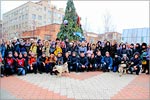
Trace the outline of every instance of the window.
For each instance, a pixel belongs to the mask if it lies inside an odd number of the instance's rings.
[[[39,15],[38,18],[38,20],[42,20],[42,16]]]
[[[51,23],[51,19],[49,17],[48,22],[49,23]]]
[[[26,11],[25,10],[25,8],[22,8],[22,12]]]
[[[37,11],[41,12],[42,10],[42,8],[37,8]]]
[[[19,24],[19,28],[21,28],[21,24]]]
[[[49,35],[45,35],[45,40],[47,40],[51,39],[51,36]]]
[[[36,15],[34,14],[32,14],[32,19],[36,19]]]
[[[142,28],[138,29],[138,37],[141,37],[142,35],[142,29],[140,29]]]
[[[22,9],[20,9],[19,13],[21,14],[22,13]]]
[[[24,23],[22,23],[22,28],[24,28]]]
[[[19,16],[19,20],[21,20],[21,16]]]
[[[29,8],[28,6],[24,9],[26,9],[27,12]]]
[[[26,16],[22,15],[22,20],[24,20],[24,17]]]
[[[34,6],[33,5],[32,10],[36,10],[36,7]]]
[[[25,19],[28,19],[28,14],[25,14]]]
[[[148,36],[148,29],[146,28],[144,28],[142,34],[142,36]]]
[[[44,7],[44,11],[46,11],[46,7]]]
[[[48,15],[52,14],[50,13],[52,12],[48,11]]]
[[[44,21],[43,23],[45,26],[46,22],[46,21]]]

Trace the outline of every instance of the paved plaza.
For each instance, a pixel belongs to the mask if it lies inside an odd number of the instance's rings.
[[[135,99],[150,100],[150,90],[149,92],[150,84],[149,75],[141,74],[139,76],[135,75],[130,75],[130,74],[120,77],[118,73],[115,73],[111,72],[105,73],[97,71],[98,72],[91,72],[75,73],[73,72],[68,75],[69,76],[65,75],[61,77],[56,77],[55,75],[51,76],[52,75],[44,73],[42,74],[28,74],[25,76],[17,76],[17,75],[1,78],[1,92],[0,99],[2,100],[7,99],[5,100],[12,99],[17,99],[22,100],[33,99],[37,100],[38,99],[45,99],[49,100],[60,99],[64,100],[89,99],[87,100],[94,99],[131,99]]]

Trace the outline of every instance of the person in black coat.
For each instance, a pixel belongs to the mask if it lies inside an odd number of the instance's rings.
[[[88,60],[83,51],[81,51],[79,59],[79,65],[77,71],[81,71],[82,72],[86,70],[87,72],[88,66]]]
[[[43,52],[41,56],[39,56],[38,63],[38,69],[40,74],[43,74],[41,73],[45,71],[45,66],[46,56],[44,52]]]
[[[37,47],[37,57],[41,56],[42,54],[42,50],[43,46],[40,40]]]
[[[125,55],[129,56],[129,52],[126,47],[126,44],[122,44],[122,49],[120,49],[119,54],[120,57],[123,57],[123,54],[127,54]]]
[[[88,58],[89,63],[88,70],[91,71],[95,71],[96,69],[96,61],[94,53],[93,54],[92,52],[91,57]]]
[[[121,62],[121,57],[116,54],[118,53],[115,53],[115,57],[113,59],[113,72],[119,71],[118,70],[119,65]]]
[[[79,62],[78,61],[79,57],[78,59],[76,52],[73,52],[71,57],[70,60],[70,69],[71,71],[75,71],[78,72],[78,68]]]
[[[139,43],[136,43],[135,50],[135,52],[137,52],[141,54],[141,47]]]
[[[102,51],[104,51],[102,53],[103,57],[107,51],[110,52],[111,46],[110,48],[110,43],[111,42],[107,41]]]
[[[102,62],[103,56],[101,55],[101,51],[97,50],[95,58],[95,70],[100,70],[102,67]]]
[[[129,71],[130,71],[132,75],[134,71],[135,73],[136,71],[136,75],[140,75],[139,74],[141,67],[141,61],[139,52],[135,52],[134,57],[132,57],[130,61],[131,63],[130,68],[129,66]]]
[[[113,59],[115,57],[115,53],[117,53],[117,44],[113,43],[112,44],[110,50],[110,54]]]
[[[72,47],[72,51],[70,52],[74,52],[78,53],[78,49],[79,49],[76,42],[74,42]],[[76,53],[76,55],[77,55],[77,54]]]
[[[69,73],[71,70],[72,72],[72,68],[70,67],[71,63],[71,54],[70,56],[68,52],[67,51],[63,57],[63,63],[67,62],[68,64]]]
[[[134,48],[134,44],[130,44],[129,53],[129,58],[130,60],[133,56],[135,52]]]
[[[27,72],[29,72],[29,64],[28,63],[29,57],[26,51],[25,53],[24,51],[23,56],[24,60],[25,58],[25,62],[27,65]]]

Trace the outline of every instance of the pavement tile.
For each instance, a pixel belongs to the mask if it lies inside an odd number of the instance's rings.
[[[128,99],[129,97],[133,99],[136,97],[141,98],[146,98],[149,93],[146,88],[149,88],[148,82],[149,81],[145,80],[145,76],[142,74],[138,76],[134,75],[125,75],[119,78],[119,74],[110,72],[108,73],[104,73],[97,71],[98,72],[94,72],[74,73],[74,72],[69,74],[69,76],[56,77],[55,75],[52,76],[48,74],[42,73],[44,74],[35,74],[37,75],[31,74],[26,74],[28,75],[22,77],[20,76],[15,76],[6,78],[8,79],[2,78],[2,88],[4,88],[9,91],[15,96],[17,95],[17,98],[28,98],[35,99],[39,98],[44,99],[57,99],[61,100],[66,99],[64,100],[77,99],[105,99],[109,99],[114,97],[118,99],[122,99],[123,97]],[[141,91],[134,94],[136,95],[131,95],[133,91],[134,91]],[[20,91],[27,94],[28,95],[21,94]],[[14,84],[19,84],[15,87],[14,88]],[[13,84],[7,83],[5,83],[9,81]],[[139,79],[137,81],[136,78],[138,78]],[[140,76],[143,78],[139,78]],[[132,91],[128,91],[131,90],[133,90]]]
[[[6,90],[10,92],[10,93],[18,98],[25,99],[40,99],[47,98],[56,99],[60,99],[61,97],[59,93],[50,92],[46,89],[44,89],[35,85],[22,80],[15,77],[10,76],[10,77],[5,78],[7,77],[5,77],[1,79],[1,88]],[[62,98],[68,98],[64,96],[63,96]],[[17,87],[16,85],[17,83]]]
[[[137,77],[126,86],[118,92],[118,93],[111,97],[111,99],[116,99],[121,98],[128,99],[132,98],[133,99],[142,99],[147,100],[145,99],[150,99],[150,94],[149,87],[150,89],[149,76],[147,75],[140,75]]]

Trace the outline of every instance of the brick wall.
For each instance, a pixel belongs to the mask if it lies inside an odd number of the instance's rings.
[[[60,24],[52,24],[44,26],[40,27],[37,27],[36,30],[28,31],[21,34],[21,38],[32,38],[34,37],[40,39],[44,40],[42,39],[55,40],[57,37],[57,33],[59,32],[60,28]]]

